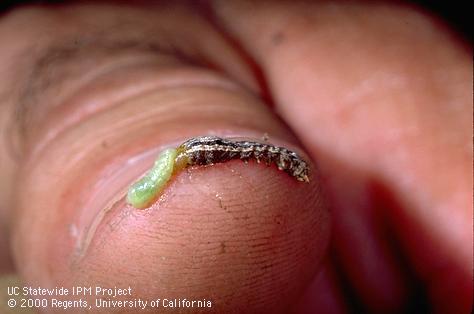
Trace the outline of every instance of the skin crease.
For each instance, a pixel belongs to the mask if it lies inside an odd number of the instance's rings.
[[[472,303],[472,128],[471,53],[444,25],[412,8],[385,4],[277,4],[213,1],[200,17],[185,8],[129,9],[96,5],[17,9],[0,20],[0,39],[10,45],[0,52],[2,82],[10,82],[0,90],[3,142],[1,162],[2,185],[19,190],[1,190],[2,231],[11,236],[16,268],[27,283],[48,286],[76,284],[112,286],[133,285],[134,297],[153,298],[161,296],[216,299],[215,311],[273,312],[291,310],[296,313],[344,313],[355,308],[375,312],[399,312],[409,305],[439,313],[468,313]],[[262,103],[257,94],[273,100],[274,109],[291,128],[318,165],[331,210],[332,238],[327,252],[330,220],[319,196],[319,184],[302,186],[282,173],[252,164],[232,163],[182,173],[172,181],[164,199],[147,212],[137,212],[119,202],[103,217],[82,260],[73,260],[74,243],[69,228],[82,213],[81,200],[93,193],[103,175],[123,167],[126,160],[149,149],[212,130],[232,134],[268,134],[280,141],[295,145],[299,142]],[[26,128],[11,127],[12,116],[35,58],[22,58],[27,51],[35,56],[48,47],[105,29],[113,35],[117,21],[126,22],[132,30],[154,30],[162,45],[170,40],[177,49],[163,55],[142,50],[78,56],[74,64],[60,63],[45,72],[53,77],[62,70],[72,74],[58,85],[46,85],[28,113]],[[102,111],[79,110],[94,102],[87,98],[95,99]],[[128,90],[130,84],[136,89],[116,100],[113,96]],[[56,129],[62,130],[59,136],[46,136]],[[304,294],[310,277],[319,272]],[[110,67],[96,67],[109,62]]]

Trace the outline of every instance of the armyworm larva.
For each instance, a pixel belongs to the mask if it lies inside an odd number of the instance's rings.
[[[279,168],[295,178],[299,181],[309,182],[309,167],[306,161],[294,152],[282,147],[278,147],[267,143],[261,143],[249,141],[240,141],[220,138],[213,136],[200,136],[188,140],[183,143],[176,149],[167,149],[160,154],[155,162],[153,167],[148,173],[129,188],[127,199],[128,203],[137,208],[146,208],[155,200],[173,174],[180,170],[190,166],[203,165],[209,165],[226,162],[235,159],[240,159],[246,162],[250,159],[254,159],[259,163],[262,161],[269,165],[273,163]]]

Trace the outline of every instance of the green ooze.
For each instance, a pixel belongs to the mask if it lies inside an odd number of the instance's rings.
[[[175,160],[177,153],[176,149],[165,149],[157,158],[152,169],[142,178],[130,186],[127,196],[127,202],[134,207],[142,209],[151,205],[156,199],[166,184],[172,176]]]

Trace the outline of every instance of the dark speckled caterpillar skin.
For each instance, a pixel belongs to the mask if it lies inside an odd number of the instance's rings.
[[[269,165],[273,162],[277,167],[300,181],[309,182],[309,166],[301,157],[294,152],[282,147],[279,147],[268,144],[248,141],[239,141],[221,138],[213,136],[203,136],[190,139],[183,143],[177,148],[178,154],[176,158],[176,163],[179,168],[196,165],[208,165],[225,162],[235,159],[240,159],[246,162],[250,159],[254,159],[259,163],[262,161]]]

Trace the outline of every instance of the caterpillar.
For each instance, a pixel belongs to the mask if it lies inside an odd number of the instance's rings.
[[[161,191],[173,174],[187,167],[205,165],[209,165],[226,162],[235,159],[240,159],[247,163],[250,159],[256,160],[258,164],[263,161],[267,165],[275,164],[279,170],[284,171],[299,181],[305,182],[309,182],[309,164],[296,153],[286,148],[264,143],[226,139],[214,136],[200,136],[187,140],[175,149],[168,149],[164,151],[158,156],[152,169],[139,180],[130,186],[127,196],[127,202],[137,208],[144,208],[150,205]]]

